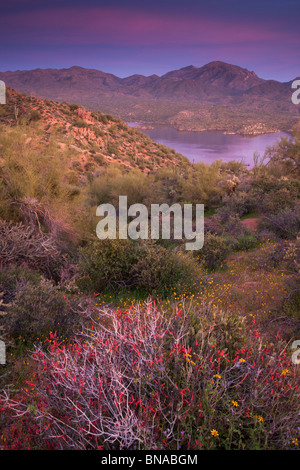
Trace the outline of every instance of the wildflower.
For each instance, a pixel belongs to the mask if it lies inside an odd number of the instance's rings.
[[[238,407],[239,405],[237,401],[233,400],[232,401],[233,406]]]
[[[221,379],[221,375],[217,374],[212,377],[215,377],[219,379]]]
[[[215,437],[218,437],[219,435],[218,431],[214,429],[212,430],[211,431],[211,435]]]
[[[292,442],[295,446],[299,446],[298,440],[296,437]]]
[[[290,372],[289,371],[288,369],[283,369],[281,375],[286,375]]]
[[[260,421],[258,422],[263,422],[263,417],[259,415],[258,414],[257,419]]]
[[[246,362],[245,359],[241,358],[240,360],[239,358],[239,362]]]

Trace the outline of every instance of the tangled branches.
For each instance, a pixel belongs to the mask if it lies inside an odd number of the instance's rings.
[[[156,449],[243,448],[270,447],[287,448],[297,428],[299,391],[299,379],[277,337],[277,345],[263,344],[258,331],[251,331],[252,343],[240,346],[241,337],[224,337],[224,331],[232,320],[230,315],[220,312],[206,311],[206,316],[196,316],[189,306],[176,306],[172,312],[165,311],[154,303],[148,302],[125,311],[105,309],[100,311],[97,321],[91,319],[91,324],[70,344],[60,343],[55,334],[50,335],[48,349],[38,345],[33,354],[37,372],[32,380],[27,380],[28,397],[21,400],[6,393],[2,396],[3,407],[20,420],[30,419],[42,440],[59,449]],[[243,325],[234,323],[237,333]]]

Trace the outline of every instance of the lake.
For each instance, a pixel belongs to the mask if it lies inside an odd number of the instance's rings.
[[[251,167],[253,164],[253,156],[256,151],[262,156],[267,147],[271,146],[282,137],[288,137],[288,133],[280,132],[255,136],[243,136],[235,134],[225,134],[221,132],[208,131],[200,132],[178,131],[172,127],[160,126],[153,129],[139,129],[144,133],[157,142],[167,146],[186,156],[192,162],[200,162],[211,163],[217,159],[221,159],[225,161],[235,160],[240,161]],[[126,123],[131,127],[140,127],[143,123]]]

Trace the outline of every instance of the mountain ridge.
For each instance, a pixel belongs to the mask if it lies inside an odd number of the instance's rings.
[[[54,68],[0,72],[0,78],[9,86],[19,91],[60,102],[66,101],[80,104],[94,110],[100,110],[119,116],[126,121],[142,121],[157,124],[167,124],[186,130],[212,130],[216,128],[226,131],[239,132],[239,122],[241,125],[240,132],[257,120],[263,124],[262,131],[290,130],[299,116],[299,110],[291,101],[292,91],[287,82],[283,83],[275,80],[266,80],[257,76],[255,72],[239,66],[220,61],[213,61],[200,67],[192,65],[168,72],[160,76],[154,74],[147,76],[136,74],[122,78],[110,73],[95,69],[87,69],[76,65],[69,68],[58,69]],[[225,108],[225,114],[231,116],[227,124],[226,118],[221,126],[213,120],[215,106]],[[192,125],[181,122],[176,124],[184,110],[192,114]],[[272,116],[275,117],[276,127],[272,123]]]

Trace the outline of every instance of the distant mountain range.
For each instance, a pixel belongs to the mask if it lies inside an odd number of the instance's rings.
[[[252,71],[216,60],[201,67],[190,66],[167,73],[161,76],[154,75],[148,76],[138,75],[122,78],[94,69],[87,69],[76,66],[66,69],[38,69],[27,71],[14,71],[0,72],[0,78],[10,87],[19,91],[60,102],[66,101],[80,104],[94,110],[100,109],[105,112],[114,114],[127,121],[137,121],[152,124],[168,124],[183,130],[220,130],[228,132],[253,133],[273,132],[277,130],[289,130],[300,116],[299,108],[291,103],[291,82],[283,83],[273,80],[265,80],[259,77]]]

